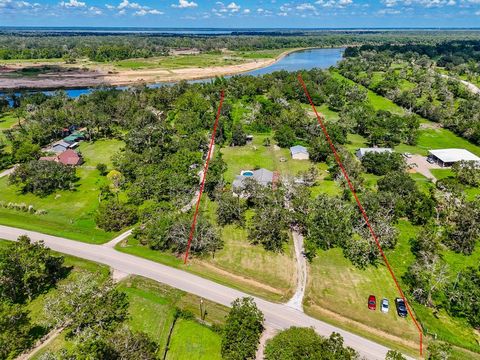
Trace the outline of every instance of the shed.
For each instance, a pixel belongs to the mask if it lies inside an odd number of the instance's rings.
[[[359,159],[361,159],[368,153],[391,153],[394,151],[390,148],[361,148],[357,150],[356,155]]]
[[[429,158],[433,160],[442,167],[446,167],[451,166],[456,163],[462,161],[477,161],[480,165],[480,158],[469,151],[464,149],[451,148],[453,149],[447,149],[429,150]]]
[[[290,148],[290,151],[292,159],[299,160],[308,160],[309,158],[309,153],[307,149],[303,146],[299,145],[295,145]]]

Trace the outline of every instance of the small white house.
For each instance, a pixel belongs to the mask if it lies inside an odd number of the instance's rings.
[[[304,146],[298,145],[297,145],[290,148],[290,151],[292,159],[299,160],[308,160],[309,158],[309,154],[308,150]]]
[[[390,148],[361,148],[357,150],[356,155],[360,160],[368,153],[391,153],[394,151]]]

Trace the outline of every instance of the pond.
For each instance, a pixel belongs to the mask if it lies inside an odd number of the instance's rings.
[[[335,65],[342,59],[344,48],[329,48],[327,49],[312,49],[293,52],[287,55],[272,65],[241,74],[242,75],[251,75],[255,76],[262,75],[282,70],[290,71],[307,70],[314,68],[318,68],[325,69]],[[75,98],[83,94],[88,94],[96,89],[91,87],[90,88],[64,89],[68,96]],[[152,88],[170,84],[171,82],[163,82],[147,85]],[[206,79],[188,81],[191,82],[203,82],[210,81],[211,77]],[[41,91],[47,94],[52,94],[54,90],[48,91]],[[31,94],[42,90],[30,91]],[[118,89],[124,89],[127,87],[118,87]],[[0,97],[2,94],[0,91]]]

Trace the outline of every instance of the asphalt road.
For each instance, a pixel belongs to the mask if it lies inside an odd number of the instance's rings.
[[[0,225],[0,239],[15,240],[21,235],[26,234],[34,241],[43,240],[47,246],[56,251],[107,265],[115,269],[128,274],[140,275],[224,305],[229,306],[234,299],[250,295],[178,269],[173,268],[117,251],[111,247],[104,245],[94,245],[20,229]],[[286,305],[274,303],[254,297],[256,303],[259,308],[264,313],[266,322],[272,329],[284,329],[291,326],[314,327],[318,333],[324,336],[328,336],[333,332],[339,333],[343,336],[345,344],[355,349],[363,356],[368,359],[384,359],[389,348],[313,318],[300,311]]]

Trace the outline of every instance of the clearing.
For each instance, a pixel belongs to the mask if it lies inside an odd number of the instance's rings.
[[[99,204],[98,198],[100,186],[108,181],[94,167],[99,163],[104,163],[111,167],[110,157],[123,146],[123,141],[113,140],[99,140],[92,143],[82,142],[78,149],[84,155],[85,163],[77,168],[77,174],[80,179],[75,190],[71,191],[58,191],[45,197],[40,197],[30,193],[21,194],[16,186],[8,185],[8,177],[0,178],[0,201],[3,205],[0,209],[0,224],[37,231],[44,233],[92,243],[102,243],[111,239],[116,235],[96,228],[94,217]],[[20,204],[32,205],[37,210],[42,209],[48,212],[44,215],[37,215],[7,208],[10,202]]]

